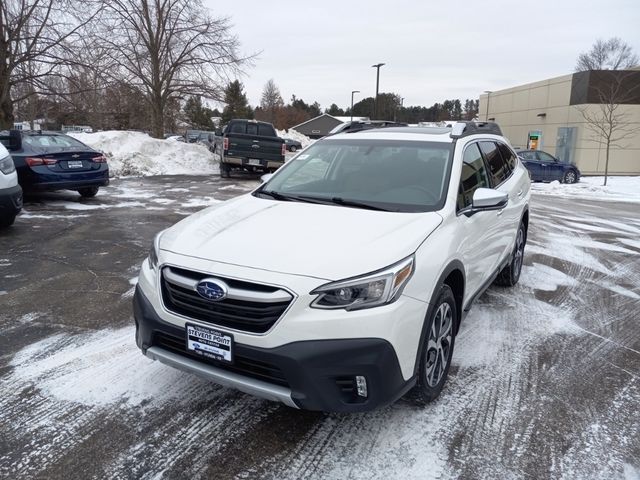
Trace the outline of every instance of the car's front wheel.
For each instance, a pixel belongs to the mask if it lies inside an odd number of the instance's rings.
[[[417,383],[410,395],[418,404],[425,404],[437,399],[446,381],[450,366],[455,341],[454,328],[457,315],[457,309],[453,293],[449,285],[443,285],[441,288],[427,323],[427,329],[422,347],[419,363]]]
[[[576,171],[572,170],[568,170],[564,175],[563,180],[563,182],[567,184],[571,184],[576,183],[577,179]]]
[[[497,285],[510,287],[515,285],[519,279],[522,267],[524,255],[524,249],[526,244],[527,234],[525,224],[521,222],[516,235],[516,239],[511,260],[507,266],[501,271],[496,279],[496,283]]]
[[[297,149],[296,146],[292,145],[289,147],[289,151],[293,153],[296,152]]]
[[[86,187],[78,189],[78,193],[83,197],[88,198],[95,197],[99,191],[99,187]]]

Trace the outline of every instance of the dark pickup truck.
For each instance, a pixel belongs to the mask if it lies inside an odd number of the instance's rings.
[[[242,170],[250,172],[262,172],[266,173],[275,171],[284,164],[286,146],[284,140],[278,137],[274,128],[270,123],[251,120],[235,119],[230,121],[224,129],[221,136],[216,137],[216,151],[221,152],[220,169],[221,177],[229,178],[232,170]]]

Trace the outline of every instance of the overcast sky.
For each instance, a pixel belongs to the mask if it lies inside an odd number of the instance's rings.
[[[496,90],[573,72],[578,54],[589,49],[596,39],[619,36],[640,53],[640,0],[607,0],[460,1],[395,0],[343,1],[327,0],[311,3],[306,0],[290,0],[221,2],[204,0],[215,16],[230,16],[244,53],[262,52],[242,80],[251,106],[258,105],[265,82],[273,78],[287,104],[293,94],[309,103],[317,100],[324,109],[335,103],[344,108],[350,105],[351,90],[360,90],[355,101],[375,94],[375,69],[370,66],[377,63],[387,63],[380,69],[380,92],[394,92],[405,98],[404,105],[429,105],[448,99],[478,98],[484,90]]]

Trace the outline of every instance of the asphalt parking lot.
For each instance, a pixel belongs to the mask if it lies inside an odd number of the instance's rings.
[[[220,180],[216,177],[167,176],[115,180],[94,199],[83,199],[71,192],[53,193],[26,199],[25,210],[13,228],[0,233],[0,478],[22,479],[113,478],[262,478],[285,479],[318,478],[539,478],[640,479],[640,205],[628,203],[598,202],[533,195],[530,233],[521,282],[512,290],[491,287],[474,306],[459,334],[449,381],[439,401],[423,409],[403,400],[388,408],[366,414],[344,415],[297,411],[215,385],[146,359],[136,348],[133,335],[131,300],[137,271],[155,233],[201,208],[249,191],[257,185],[257,179]]]

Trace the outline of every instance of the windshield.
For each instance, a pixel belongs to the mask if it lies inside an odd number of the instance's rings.
[[[312,201],[320,203],[332,203],[345,206],[404,212],[418,212],[438,210],[444,205],[450,169],[452,148],[450,143],[407,141],[396,141],[365,139],[345,139],[317,142],[292,160],[256,193],[270,196],[279,200]]]

